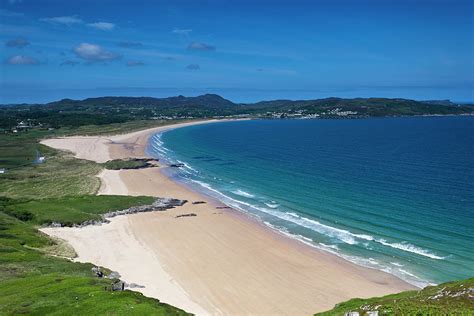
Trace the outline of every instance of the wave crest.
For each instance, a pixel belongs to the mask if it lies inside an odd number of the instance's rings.
[[[238,189],[233,191],[232,192],[232,193],[248,198],[253,198],[256,196],[252,194],[244,191],[240,189]]]

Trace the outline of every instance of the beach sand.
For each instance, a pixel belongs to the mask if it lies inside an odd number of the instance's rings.
[[[43,232],[67,241],[75,248],[80,262],[91,262],[119,272],[125,282],[138,284],[145,287],[132,289],[198,315],[309,315],[332,308],[336,303],[352,298],[378,296],[415,288],[392,275],[379,271],[361,267],[282,235],[262,225],[249,216],[230,209],[216,209],[222,204],[198,194],[171,180],[162,173],[163,167],[135,170],[105,170],[100,173],[102,184],[99,194],[147,195],[185,199],[191,202],[166,212],[143,213],[112,218],[111,223],[83,228],[44,228]],[[123,135],[108,137],[74,137],[42,141],[46,145],[71,151],[79,158],[97,161],[130,157],[144,157],[146,144],[150,135],[170,127],[161,127]],[[194,217],[175,217],[187,213],[196,213]],[[191,201],[205,201],[208,203],[192,205]]]

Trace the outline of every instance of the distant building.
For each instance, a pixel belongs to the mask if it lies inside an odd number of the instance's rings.
[[[7,170],[4,168],[0,168],[0,174],[2,174],[6,173]]]
[[[18,129],[22,129],[29,128],[32,126],[27,122],[21,121],[17,126],[16,128]]]

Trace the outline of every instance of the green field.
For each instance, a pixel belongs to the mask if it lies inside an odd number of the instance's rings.
[[[37,200],[19,200],[21,201],[9,200],[4,210],[7,214],[24,221],[27,221],[39,225],[48,225],[54,222],[59,222],[66,226],[70,226],[82,223],[88,220],[97,220],[101,218],[101,214],[111,211],[123,210],[132,206],[144,205],[153,203],[154,197],[107,196],[109,195],[86,195],[84,196],[71,196],[59,198],[49,198]]]
[[[49,148],[38,143],[40,139],[53,136],[74,134],[72,130],[33,130],[25,133],[0,135],[0,168],[6,168],[8,173],[0,174],[0,315],[30,314],[37,315],[49,314],[98,315],[187,315],[183,311],[133,291],[112,291],[112,285],[119,280],[104,278],[97,278],[91,269],[91,264],[74,263],[67,259],[74,256],[73,249],[60,240],[53,240],[37,230],[42,225],[56,222],[66,225],[78,224],[88,220],[96,220],[101,218],[101,214],[137,205],[150,204],[154,197],[104,196],[95,196],[100,184],[96,175],[104,166],[88,161],[76,159],[71,155]],[[139,127],[132,124],[121,126],[111,126],[105,127],[89,126],[88,131],[98,134],[110,132],[129,131]],[[34,163],[38,151],[47,158],[42,164]]]

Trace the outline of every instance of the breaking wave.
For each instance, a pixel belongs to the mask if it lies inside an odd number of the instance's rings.
[[[231,192],[233,193],[237,195],[238,195],[248,198],[253,198],[256,196],[254,195],[239,189],[236,190]]]

